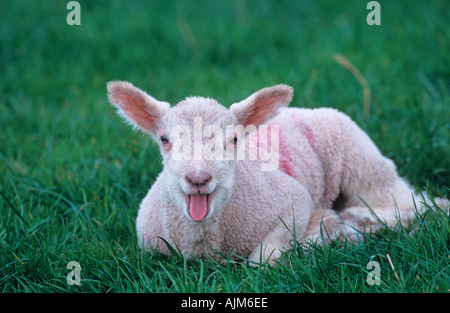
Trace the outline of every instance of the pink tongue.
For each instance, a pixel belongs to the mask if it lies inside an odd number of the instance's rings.
[[[207,195],[205,194],[191,194],[193,195],[189,195],[189,211],[191,216],[193,220],[197,221],[201,221],[202,220],[206,217],[207,213]]]

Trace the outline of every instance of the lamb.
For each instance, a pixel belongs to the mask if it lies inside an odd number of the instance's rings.
[[[382,221],[388,225],[396,225],[398,215],[405,226],[413,215],[414,204],[413,196],[417,196],[407,182],[398,176],[393,162],[383,156],[368,136],[347,116],[333,109],[314,109],[284,108],[292,101],[293,89],[285,84],[262,89],[227,109],[212,98],[188,97],[172,108],[167,102],[160,102],[128,82],[117,81],[107,83],[109,101],[117,108],[119,114],[133,126],[152,136],[159,146],[164,168],[141,203],[136,222],[137,234],[142,249],[156,249],[165,254],[171,253],[167,244],[177,247],[186,258],[210,256],[220,260],[223,254],[231,257],[246,256],[251,263],[267,262],[272,265],[290,245],[294,234],[298,240],[313,240],[323,242],[343,237],[355,240],[358,230],[366,230]],[[372,208],[377,217],[373,215],[367,206]]]

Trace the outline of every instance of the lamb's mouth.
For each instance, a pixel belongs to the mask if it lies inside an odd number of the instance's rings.
[[[194,221],[199,222],[206,218],[210,210],[210,206],[211,202],[212,194],[201,194],[185,194],[186,198],[187,210],[190,216]]]

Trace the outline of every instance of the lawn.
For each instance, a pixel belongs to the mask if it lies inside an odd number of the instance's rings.
[[[450,197],[450,11],[447,1],[380,1],[381,25],[369,26],[366,21],[368,0],[323,1],[200,1],[80,0],[81,25],[69,26],[66,21],[68,1],[48,1],[6,0],[0,6],[0,292],[7,292],[419,292],[450,292],[450,217],[437,209],[418,216],[413,234],[404,229],[383,229],[378,235],[369,235],[358,245],[338,243],[325,247],[296,248],[286,253],[278,266],[265,270],[234,262],[219,263],[206,260],[187,261],[177,255],[166,257],[153,252],[141,252],[137,246],[135,220],[139,204],[162,168],[157,145],[147,137],[130,129],[116,114],[106,98],[106,83],[111,80],[126,80],[147,91],[155,98],[175,104],[190,95],[210,96],[227,106],[263,87],[283,83],[294,86],[295,94],[291,107],[334,107],[351,116],[371,137],[383,153],[394,160],[400,173],[419,190],[425,190],[432,196]],[[363,88],[353,73],[334,59],[336,54],[342,55],[358,69],[370,89],[371,95],[369,106],[363,104]],[[81,285],[69,285],[67,263],[77,261],[81,267]],[[369,261],[376,261],[380,266],[380,285],[367,283]]]

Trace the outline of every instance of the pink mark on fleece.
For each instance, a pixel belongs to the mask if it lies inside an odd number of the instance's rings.
[[[311,129],[308,125],[302,123],[301,128],[302,133],[304,134],[313,150],[315,150],[315,142],[313,133]]]
[[[284,142],[284,140],[280,140],[280,155],[279,163],[281,170],[290,176],[294,177],[295,173],[295,168],[293,164],[291,159],[290,154],[285,144],[281,144],[281,142]]]
[[[295,167],[292,161],[289,151],[287,147],[281,127],[277,125],[271,124],[267,124],[267,135],[265,136],[267,139],[267,143],[260,142],[260,136],[261,130],[259,129],[254,135],[249,138],[252,145],[256,144],[258,148],[258,159],[260,156],[259,150],[264,148],[267,152],[271,151],[272,145],[271,141],[272,135],[272,127],[277,126],[279,130],[278,132],[278,136],[279,166],[280,170],[287,174],[291,176],[295,176]]]
[[[295,122],[298,126],[302,134],[305,136],[313,150],[316,151],[315,143],[314,134],[312,130],[308,124],[301,118],[300,118],[293,113],[292,113],[291,117]]]

